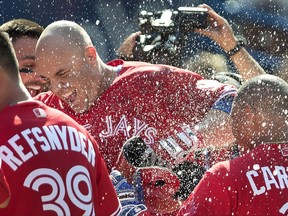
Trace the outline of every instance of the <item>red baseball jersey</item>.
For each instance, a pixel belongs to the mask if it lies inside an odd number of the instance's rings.
[[[288,215],[288,151],[288,144],[262,144],[245,155],[232,160],[218,163],[209,170],[207,172],[186,201],[185,202],[179,214],[180,216],[185,215],[262,215]]]
[[[166,65],[154,65],[142,62],[124,62],[121,60],[116,60],[109,63],[109,65],[119,68],[118,76],[113,83],[101,96],[87,112],[80,114],[75,114],[68,105],[50,92],[40,94],[35,98],[51,106],[61,110],[71,116],[79,123],[85,126],[95,138],[99,144],[100,148],[109,170],[114,166],[122,146],[127,139],[133,136],[141,136],[147,144],[157,151],[161,151],[159,155],[168,160],[177,160],[183,149],[188,150],[193,147],[193,143],[197,138],[190,127],[201,121],[204,115],[213,105],[219,98],[232,90],[235,94],[236,90],[231,87],[212,80],[205,80],[199,75],[190,71]],[[158,147],[160,142],[161,148]]]
[[[1,134],[0,139],[1,143],[0,150],[0,156],[2,160],[2,167],[10,187],[11,191],[11,199],[8,207],[0,210],[0,215],[110,215],[117,214],[121,208],[115,191],[110,179],[104,162],[99,152],[98,148],[94,139],[83,127],[76,123],[73,119],[59,111],[51,108],[38,101],[26,101],[13,106],[8,106],[1,112],[0,119],[2,123],[0,127]]]

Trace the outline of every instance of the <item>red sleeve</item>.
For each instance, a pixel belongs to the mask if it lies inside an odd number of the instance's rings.
[[[233,183],[228,181],[229,177],[225,174],[227,174],[227,169],[222,166],[222,163],[218,163],[210,170],[206,172],[202,179],[197,186],[184,203],[178,214],[179,215],[207,215],[233,215],[233,209],[235,199],[237,194],[233,188]]]
[[[10,189],[5,177],[2,169],[0,167],[0,204],[1,204],[7,200],[10,196],[11,195],[10,193]]]

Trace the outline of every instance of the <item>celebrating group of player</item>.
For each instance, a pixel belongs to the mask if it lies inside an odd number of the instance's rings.
[[[279,78],[267,74],[239,43],[227,21],[206,5],[200,5],[208,9],[210,28],[196,30],[200,33],[209,37],[220,45],[229,55],[245,81],[241,89],[215,81],[205,79],[196,73],[172,66],[130,61],[115,60],[106,64],[101,60],[87,32],[78,24],[65,20],[53,22],[45,28],[40,37],[31,39],[35,42],[35,67],[31,75],[37,90],[46,90],[33,98],[21,81],[19,70],[19,56],[23,50],[17,52],[14,41],[19,40],[19,36],[10,39],[4,32],[0,33],[0,70],[1,90],[0,97],[1,139],[0,154],[3,172],[1,184],[1,215],[222,215],[271,215],[288,213],[287,142],[288,136],[287,131],[288,84]]]

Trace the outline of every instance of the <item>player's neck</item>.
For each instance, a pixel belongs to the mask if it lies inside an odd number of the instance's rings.
[[[116,78],[117,74],[116,67],[113,67],[110,66],[106,67],[102,77],[101,85],[99,86],[101,86],[98,92],[97,98],[99,98],[113,83]]]
[[[264,144],[286,144],[284,143],[288,144],[288,136],[287,131],[285,134],[284,132],[282,136],[272,137],[270,137],[272,138],[268,140],[268,139],[262,142]]]
[[[286,131],[280,131],[268,137],[262,138],[261,143],[262,144],[281,144],[288,143],[288,129],[287,127]]]
[[[13,92],[11,94],[8,101],[8,105],[11,106],[15,105],[21,102],[29,100],[32,100],[32,98],[27,90],[23,84],[21,83],[20,85],[15,87]]]

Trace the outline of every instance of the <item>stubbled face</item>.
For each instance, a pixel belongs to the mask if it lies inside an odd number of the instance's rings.
[[[94,85],[97,85],[96,81],[92,80],[91,76],[92,72],[91,67],[84,57],[84,50],[82,52],[73,48],[69,48],[67,43],[64,42],[57,45],[53,44],[52,41],[46,43],[38,46],[36,50],[36,65],[37,63],[36,71],[37,75],[44,77],[45,80],[50,82],[50,90],[56,95],[68,103],[71,108],[77,113],[82,113],[88,110],[89,107],[94,101],[96,89],[95,90]]]
[[[19,65],[20,73],[22,81],[32,97],[37,95],[38,94],[43,91],[46,91],[48,87],[42,84],[40,79],[36,77],[34,72],[35,68],[35,56],[34,52],[37,41],[37,39],[36,38],[26,37],[22,37],[13,41],[13,45]]]

